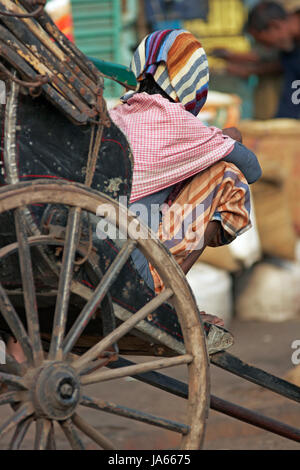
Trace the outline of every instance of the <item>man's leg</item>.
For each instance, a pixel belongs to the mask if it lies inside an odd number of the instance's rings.
[[[181,265],[182,271],[183,269],[184,274],[187,274],[203,252],[206,247],[212,245],[210,244],[220,237],[220,233],[222,229],[220,222],[216,221],[209,222],[204,234],[204,242],[203,247],[199,250],[195,250],[190,253]]]
[[[230,242],[242,231],[250,225],[250,194],[248,185],[243,175],[233,164],[222,161],[195,176],[180,193],[170,208],[164,212],[163,220],[158,233],[160,239],[171,252],[185,274],[189,271],[207,246],[220,246]],[[155,292],[159,293],[164,287],[159,275],[150,264],[150,269],[154,282]],[[206,321],[221,324],[221,320],[208,315]],[[189,237],[193,232],[197,235],[194,244]],[[177,237],[177,233],[184,233],[183,238]],[[171,218],[169,211],[173,213]]]
[[[220,222],[216,221],[211,221],[208,225],[204,235],[204,247],[200,250],[194,250],[184,261],[181,265],[182,271],[183,269],[184,274],[187,274],[203,252],[206,247],[209,246],[212,241],[218,239],[220,232],[222,229]],[[203,311],[201,311],[202,320],[220,326],[224,327],[224,321],[220,318],[214,315],[210,315]]]

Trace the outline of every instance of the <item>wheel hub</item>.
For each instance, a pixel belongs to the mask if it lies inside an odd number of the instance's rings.
[[[34,380],[34,386],[33,401],[35,406],[36,412],[39,416],[57,420],[64,420],[68,418],[72,415],[80,400],[80,384],[77,376],[73,368],[63,363],[54,362],[45,366],[39,371],[38,375]]]

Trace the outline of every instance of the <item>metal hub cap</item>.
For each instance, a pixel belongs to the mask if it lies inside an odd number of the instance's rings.
[[[58,362],[54,362],[42,368],[36,380],[33,399],[37,414],[44,417],[59,420],[64,420],[71,416],[76,408],[80,398],[80,383],[73,368],[63,363]]]

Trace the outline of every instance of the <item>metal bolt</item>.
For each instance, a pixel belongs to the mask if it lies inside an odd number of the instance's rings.
[[[59,392],[62,398],[67,399],[72,397],[74,389],[72,385],[68,383],[63,383],[65,384],[62,384],[59,390]]]

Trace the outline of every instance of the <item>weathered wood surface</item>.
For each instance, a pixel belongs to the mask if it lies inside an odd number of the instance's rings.
[[[24,2],[18,5],[8,0],[0,0],[0,54],[18,73],[23,80],[36,82],[41,76],[47,79],[47,84],[42,84],[41,89],[51,102],[55,105],[74,122],[81,125],[99,119],[109,125],[102,96],[103,84],[103,76],[95,66],[66,38],[62,35],[46,13],[35,18],[19,18],[1,15],[1,12],[11,11],[20,14],[28,13],[28,5]],[[5,75],[5,67],[1,64],[1,70]]]

